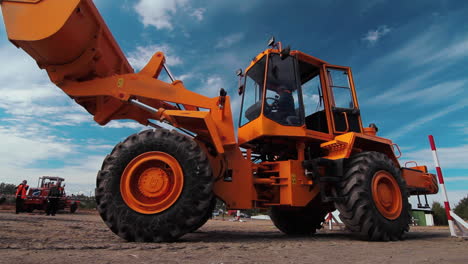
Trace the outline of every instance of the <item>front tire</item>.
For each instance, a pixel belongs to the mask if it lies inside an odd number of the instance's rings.
[[[206,214],[200,220],[197,224],[195,224],[189,232],[189,233],[197,231],[200,228],[211,218],[212,218],[214,209],[215,209],[217,201],[216,197],[213,197],[211,202],[210,205],[210,206],[206,212]]]
[[[345,224],[348,229],[358,234],[358,236],[365,240],[377,241],[400,240],[409,229],[411,207],[408,201],[409,194],[404,180],[401,176],[400,171],[390,159],[384,154],[377,152],[362,152],[350,158],[345,166],[345,174],[341,183],[339,183],[336,189],[338,196],[344,197],[344,201],[335,203],[336,208],[340,211],[340,218]]]
[[[132,135],[117,145],[105,159],[101,169],[98,173],[96,195],[97,208],[103,220],[112,231],[119,236],[129,241],[141,241],[150,242],[173,241],[190,231],[197,225],[206,214],[213,196],[212,191],[212,173],[208,158],[195,141],[178,133],[162,129],[148,130]]]

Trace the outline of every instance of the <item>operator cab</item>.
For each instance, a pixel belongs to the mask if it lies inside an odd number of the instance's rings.
[[[282,125],[289,126],[302,126],[301,109],[299,97],[300,88],[297,84],[294,61],[293,57],[281,59],[279,54],[272,54],[268,56],[269,66],[265,68],[267,57],[263,57],[258,63],[247,72],[244,97],[241,118],[241,126],[259,117],[261,113],[268,118]],[[262,85],[266,79],[266,85]],[[265,71],[267,73],[265,79]],[[265,100],[260,99],[265,98]]]
[[[323,142],[331,140],[337,135],[352,132],[362,133],[362,126],[359,109],[350,68],[331,65],[324,61],[298,51],[283,50],[280,43],[258,55],[252,62],[243,75],[244,81],[238,90],[242,96],[242,101],[239,122],[239,142],[241,146],[250,148],[252,146],[264,143],[275,144],[274,139],[297,137],[301,141],[310,141]]]
[[[46,188],[57,187],[61,187],[62,183],[64,180],[64,179],[60,177],[48,176],[39,177],[38,188]]]

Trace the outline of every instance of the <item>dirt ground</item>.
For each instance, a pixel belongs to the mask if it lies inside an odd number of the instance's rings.
[[[129,243],[114,235],[105,225],[97,214],[91,211],[74,214],[60,214],[53,217],[38,213],[17,215],[9,210],[0,212],[0,263],[16,264],[39,263],[172,263],[352,263],[468,263],[468,240],[459,238],[451,238],[447,228],[430,227],[413,227],[404,241],[392,242],[368,242],[355,240],[349,233],[340,230],[332,231],[321,230],[317,235],[305,237],[288,237],[279,232],[269,220],[252,220],[248,219],[244,222],[232,222],[219,219],[211,220],[197,232],[185,235],[178,243]]]

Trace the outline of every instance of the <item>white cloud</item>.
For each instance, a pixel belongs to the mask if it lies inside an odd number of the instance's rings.
[[[445,182],[455,182],[464,181],[468,181],[468,176],[455,176],[453,177],[445,177]]]
[[[196,18],[197,21],[202,21],[204,17],[204,12],[207,10],[203,8],[198,8],[194,10],[193,11],[191,15],[192,17]]]
[[[158,29],[173,29],[172,21],[172,16],[176,13],[177,9],[187,4],[189,0],[140,0],[134,7],[136,11],[140,16],[144,25],[147,26],[154,26]]]
[[[165,53],[167,66],[174,66],[179,65],[183,63],[182,59],[176,55],[175,56],[173,51],[166,43],[161,45],[157,45],[141,46],[136,47],[136,49],[128,53],[128,60],[133,67],[138,70],[143,68],[149,62],[151,58],[156,52],[161,51]]]
[[[99,145],[89,144],[91,145],[86,145],[85,148],[91,150],[95,150],[102,151],[102,150],[106,151],[110,153],[110,152],[114,147],[114,145],[105,144],[103,145]]]
[[[25,178],[34,183],[40,175],[56,175],[65,177],[68,182],[78,182],[87,183],[95,181],[96,174],[104,156],[90,154],[105,150],[109,145],[102,143],[94,149],[82,144],[77,140],[58,135],[54,127],[67,125],[75,126],[88,122],[93,122],[90,115],[58,88],[51,84],[45,71],[40,70],[35,62],[27,54],[11,45],[7,46],[0,46],[0,61],[4,63],[0,76],[3,84],[0,88],[0,109],[3,113],[0,118],[0,166],[2,170],[0,181],[16,183],[21,179]],[[51,169],[52,162],[64,163]],[[63,132],[65,134],[72,134],[71,130]]]
[[[75,103],[64,93],[58,88],[51,84],[45,71],[40,70],[34,60],[20,49],[16,49],[11,45],[6,46],[0,46],[0,61],[9,63],[4,66],[0,72],[0,78],[3,84],[0,88],[0,108],[4,110],[7,114],[11,115],[10,119],[17,119],[19,123],[22,123],[28,126],[33,123],[46,123],[50,126],[67,125],[74,125],[93,120],[92,117],[81,107]]]
[[[373,30],[369,30],[366,34],[362,39],[372,45],[373,45],[378,42],[381,38],[391,32],[392,29],[385,25],[381,25],[383,26],[379,26],[377,29]]]
[[[217,45],[216,43],[215,48],[228,48],[239,42],[244,38],[244,34],[242,33],[235,33],[225,37],[222,39],[218,40]]]
[[[105,128],[123,128],[140,129],[145,127],[137,122],[129,122],[114,120],[113,120],[106,125],[105,124]]]
[[[47,133],[40,133],[44,131],[42,126],[32,124],[28,129],[20,129],[19,127],[4,125],[0,126],[0,138],[2,139],[0,142],[0,165],[2,171],[6,168],[13,166],[18,167],[25,167],[39,160],[46,160],[49,158],[59,158],[72,152],[73,146],[69,144],[66,140],[61,139],[51,136]]]
[[[105,155],[90,155],[91,151],[104,151],[109,152],[114,146],[106,144],[82,144],[78,141],[53,135],[53,129],[48,126],[32,122],[25,125],[21,123],[11,125],[0,122],[0,128],[0,166],[2,170],[0,177],[0,182],[16,183],[23,179],[27,179],[32,185],[37,181],[37,177],[44,175],[60,176],[65,178],[67,183],[90,183],[95,182],[96,174],[100,167]],[[54,160],[65,163],[61,166],[57,167],[51,167],[47,164]]]
[[[458,95],[463,92],[468,80],[462,80],[450,81],[439,83],[427,88],[417,89],[414,88],[420,86],[418,83],[429,75],[433,75],[431,71],[422,75],[406,81],[396,87],[392,88],[381,94],[368,100],[370,104],[376,104],[380,105],[385,104],[399,104],[411,101],[417,101],[421,104],[428,104],[438,102],[440,102],[441,98],[447,99]],[[420,98],[424,98],[423,102]]]
[[[15,47],[9,43],[5,43],[5,45],[0,46],[0,58],[2,62],[8,62],[8,64],[2,64],[2,71],[0,71],[0,77],[2,80],[6,79],[13,81],[8,83],[10,85],[14,85],[19,84],[18,86],[28,83],[33,80],[42,84],[49,84],[48,80],[47,75],[44,71],[40,70],[34,60],[27,55],[24,51]]]
[[[8,164],[2,168],[2,176],[0,176],[0,182],[17,183],[23,179],[29,180],[30,186],[34,186],[39,176],[47,175],[64,177],[66,180],[67,186],[74,184],[72,183],[87,184],[92,183],[96,181],[96,175],[100,168],[105,157],[104,155],[92,155],[81,158],[71,155],[67,161],[65,167],[55,168],[28,168],[20,165]]]
[[[423,128],[423,125],[436,119],[442,117],[446,115],[464,108],[468,106],[468,99],[464,99],[456,103],[450,102],[450,105],[436,112],[431,113],[428,115],[412,121],[411,123],[405,126],[399,128],[394,132],[388,133],[390,134],[385,135],[385,138],[390,138],[394,140],[408,133],[414,129]],[[468,156],[468,153],[465,157],[465,161]]]
[[[461,59],[468,57],[468,37],[455,36],[451,38],[441,38],[441,36],[446,36],[446,33],[452,25],[447,24],[438,24],[434,26],[429,26],[422,32],[408,37],[406,42],[399,48],[378,59],[374,60],[367,68],[368,73],[364,75],[372,75],[378,72],[387,72],[383,70],[394,66],[403,67],[410,69],[421,68],[425,71],[434,68],[443,69],[458,62]]]
[[[455,147],[437,147],[437,152],[440,163],[441,169],[468,169],[468,165],[467,161],[468,155],[468,144]],[[430,147],[429,146],[425,149],[411,151],[404,153],[404,160],[401,161],[402,164],[409,160],[416,161],[420,164],[424,164],[428,166],[428,168],[434,168],[434,163]],[[454,176],[453,180],[461,180],[461,178]],[[467,177],[463,176],[466,179],[468,179]],[[447,177],[448,180],[451,177]]]
[[[62,117],[56,121],[54,120],[49,120],[48,123],[49,124],[53,126],[72,126],[84,123],[90,123],[94,122],[92,115],[88,114],[89,113],[84,113],[84,109],[82,113],[66,113],[60,116]]]
[[[214,75],[206,78],[203,82],[201,87],[197,89],[196,93],[197,92],[205,96],[212,97],[220,96],[219,95],[219,91],[221,88],[225,88],[225,82],[220,76]]]
[[[187,81],[196,77],[197,76],[193,73],[188,73],[184,74],[177,76],[178,79],[185,82],[186,81]]]
[[[139,14],[140,18],[145,26],[153,26],[160,30],[163,29],[172,30],[174,27],[174,22],[184,16],[184,14],[188,14],[188,16],[193,18],[198,21],[202,21],[204,17],[204,12],[207,11],[203,8],[193,8],[188,0],[139,0],[137,4],[134,7],[135,11]]]
[[[468,122],[457,122],[451,125],[451,126],[455,128],[458,132],[459,133],[464,135],[468,135]]]
[[[242,100],[242,97],[237,95],[237,93],[234,93],[236,94],[230,95],[231,105],[231,111],[233,115],[233,118],[237,118],[239,114]]]
[[[426,54],[429,55],[419,62],[422,65],[424,65],[432,63],[439,61],[449,61],[453,59],[458,59],[466,57],[468,57],[468,38],[462,40],[453,42],[446,47],[440,50]]]
[[[221,67],[227,71],[231,71],[233,75],[235,71],[235,70],[239,68],[240,67],[245,67],[246,61],[238,53],[230,51],[226,52],[225,52],[218,54],[210,59],[210,63],[212,63],[208,66],[213,66],[214,64],[217,68]]]
[[[395,104],[415,100],[419,96],[423,96],[425,100],[420,100],[419,103],[425,104],[442,100],[458,95],[466,90],[464,87],[468,82],[467,78],[440,83],[440,76],[447,68],[468,57],[468,38],[463,38],[445,39],[441,43],[440,38],[445,32],[445,26],[442,25],[430,27],[424,32],[416,35],[398,49],[372,62],[360,76],[378,76],[384,72],[388,76],[388,69],[396,67],[401,69],[410,70],[412,77],[406,80],[402,80],[399,84],[378,94],[367,101],[367,104]],[[431,83],[432,87],[425,87],[420,84]]]

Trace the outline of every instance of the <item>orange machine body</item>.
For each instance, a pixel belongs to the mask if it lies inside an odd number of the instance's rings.
[[[391,141],[377,136],[374,128],[363,128],[352,75],[350,68],[333,65],[299,51],[291,51],[289,56],[294,57],[299,66],[307,64],[319,76],[323,103],[323,130],[312,129],[305,123],[295,126],[281,124],[267,117],[262,110],[258,117],[240,127],[236,138],[229,96],[222,95],[212,99],[186,89],[181,80],[174,80],[171,84],[157,79],[165,65],[165,58],[163,52],[157,52],[140,72],[135,73],[91,0],[3,0],[1,4],[8,37],[13,44],[24,50],[37,61],[39,67],[46,70],[52,82],[94,116],[94,120],[102,126],[115,119],[132,119],[146,126],[153,120],[166,122],[195,134],[195,139],[208,155],[213,169],[215,195],[225,201],[229,208],[244,209],[279,205],[296,206],[305,206],[321,191],[316,179],[310,177],[302,162],[314,155],[332,161],[348,159],[351,155],[364,151],[378,151],[386,154],[400,167]],[[336,107],[336,99],[333,95],[333,83],[328,69],[342,70],[347,76],[353,104],[351,110],[343,111]],[[402,170],[408,185],[422,193],[436,193],[437,189],[433,174],[418,170]],[[273,156],[266,161],[256,161],[254,156],[259,155],[256,146],[271,144],[293,148],[294,155],[283,158]],[[279,55],[283,50],[272,47],[259,54],[246,69],[246,73],[264,59],[268,68],[270,57]],[[323,177],[326,173],[326,165],[321,164],[317,169]],[[135,102],[146,105],[146,109],[138,106]],[[266,85],[261,96],[266,97]],[[269,78],[265,67],[265,80]],[[265,99],[261,109],[265,108]]]

